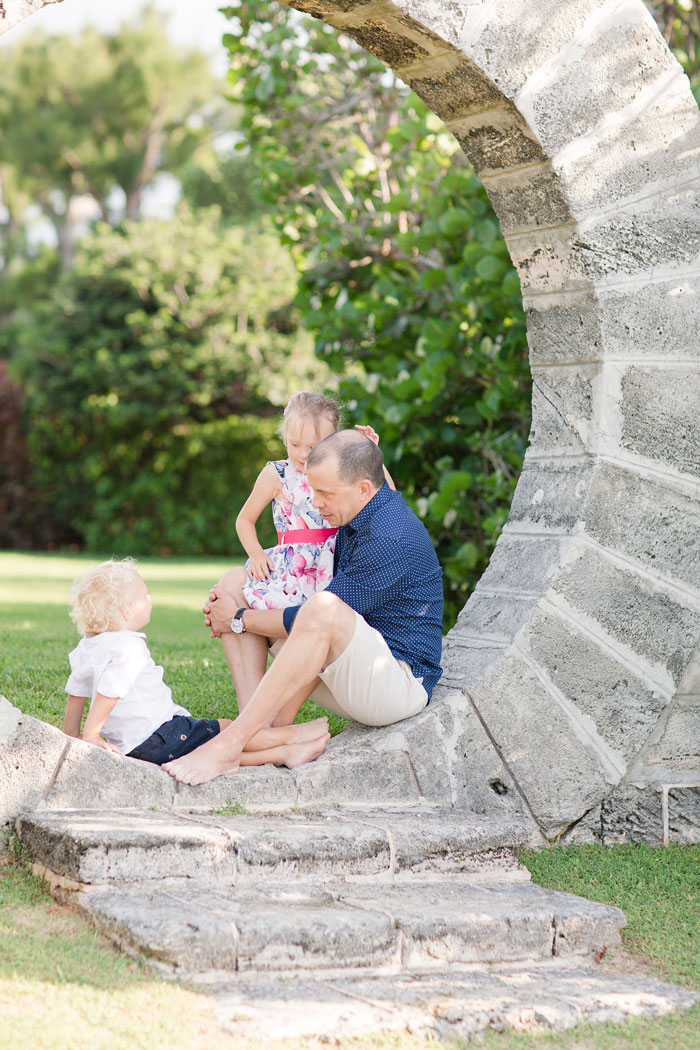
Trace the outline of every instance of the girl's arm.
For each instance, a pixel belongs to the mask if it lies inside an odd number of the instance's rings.
[[[250,560],[248,571],[250,576],[260,580],[269,578],[271,570],[275,567],[273,561],[267,556],[258,540],[255,525],[264,508],[281,495],[282,487],[278,476],[273,466],[267,464],[258,476],[252,491],[242,508],[236,520],[236,528],[238,536]]]
[[[374,442],[378,447],[379,443],[379,436],[370,425],[356,425],[355,428],[366,436],[370,440]],[[383,465],[384,476],[390,488],[396,490],[395,484],[390,474],[385,465]]]
[[[82,717],[87,699],[86,697],[80,697],[68,694],[64,716],[64,732],[71,737],[79,738],[81,734],[80,730]]]
[[[122,755],[120,750],[103,739],[100,735],[103,725],[119,698],[108,698],[98,692],[86,719],[83,734],[83,740],[109,751]]]

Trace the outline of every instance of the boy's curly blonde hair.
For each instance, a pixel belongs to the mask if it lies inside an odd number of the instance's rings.
[[[70,590],[70,617],[75,623],[81,635],[90,636],[109,631],[123,630],[127,619],[125,615],[126,592],[139,575],[135,561],[128,557],[120,561],[109,560],[89,570],[75,580]]]

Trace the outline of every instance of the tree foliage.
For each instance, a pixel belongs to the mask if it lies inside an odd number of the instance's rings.
[[[273,234],[221,226],[216,209],[167,221],[126,222],[120,231],[104,225],[82,243],[74,266],[62,276],[52,297],[37,306],[19,327],[15,366],[24,383],[35,481],[51,506],[57,529],[73,529],[90,549],[146,553],[230,553],[235,546],[234,519],[262,463],[279,449],[274,436],[279,408],[307,366],[307,382],[314,383],[318,367],[289,303],[294,285],[293,270]]]
[[[84,198],[91,198],[105,221],[112,219],[114,188],[122,189],[126,217],[139,218],[143,191],[161,171],[176,172],[213,133],[220,108],[207,57],[197,50],[173,46],[163,26],[163,16],[148,7],[137,22],[123,25],[114,35],[104,35],[89,27],[77,36],[31,36],[5,51],[0,76],[0,131],[4,146],[0,169],[0,182],[7,215],[3,253],[6,263],[18,250],[28,205],[36,205],[54,226],[64,266],[71,264]]]
[[[445,569],[448,622],[454,617],[485,564],[505,519],[526,445],[530,400],[525,329],[519,283],[485,192],[439,120],[377,61],[329,26],[300,17],[276,5],[244,1],[227,11],[235,30],[227,37],[234,99],[244,108],[242,122],[263,197],[277,206],[277,224],[294,252],[300,271],[298,302],[319,354],[342,377],[340,387],[353,422],[371,422],[380,431],[386,458],[398,484],[428,526]]]

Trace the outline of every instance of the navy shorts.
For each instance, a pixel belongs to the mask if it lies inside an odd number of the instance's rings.
[[[202,744],[219,734],[220,730],[218,719],[196,719],[190,716],[177,715],[163,724],[144,741],[130,752],[127,756],[160,765],[170,760],[184,756]]]

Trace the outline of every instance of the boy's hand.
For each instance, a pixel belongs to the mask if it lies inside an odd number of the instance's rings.
[[[265,580],[269,578],[274,568],[274,563],[270,557],[263,551],[258,554],[250,557],[247,569],[248,575],[251,579]]]
[[[100,736],[87,736],[83,735],[83,740],[98,747],[124,757],[124,753],[115,746],[111,744]]]
[[[354,427],[376,445],[379,445],[379,435],[375,431],[371,425],[357,425]]]

